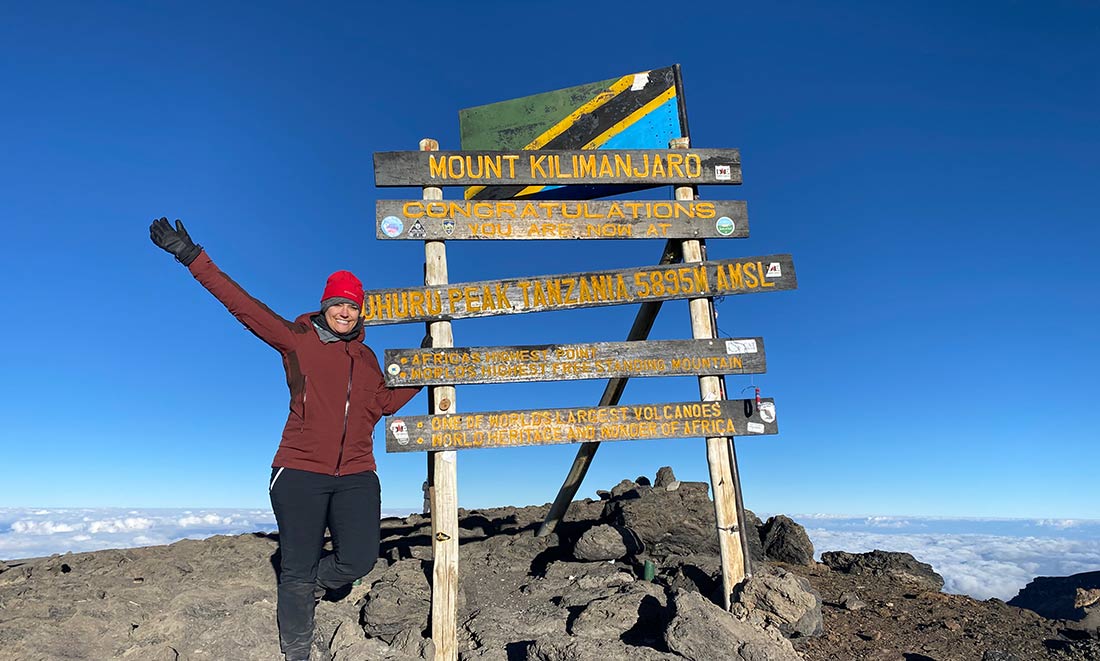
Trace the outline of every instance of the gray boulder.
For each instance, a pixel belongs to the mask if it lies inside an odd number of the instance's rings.
[[[620,639],[635,645],[650,646],[661,641],[660,633],[667,623],[667,599],[662,588],[647,582],[635,582],[625,586],[617,593],[605,598],[593,600],[574,619],[569,628],[571,634],[578,637]]]
[[[584,532],[574,545],[573,554],[576,559],[583,561],[607,561],[619,559],[627,555],[628,549],[621,531],[612,526],[604,524],[595,526]]]
[[[364,632],[368,637],[380,639],[388,644],[394,644],[398,637],[410,631],[421,632],[427,628],[430,610],[431,588],[421,562],[417,560],[404,560],[387,567],[372,584],[361,611]]]
[[[678,591],[673,594],[670,600],[673,614],[664,634],[665,643],[670,651],[690,661],[801,661],[802,657],[793,648],[790,642],[775,628],[764,629],[728,613],[698,593]]]
[[[635,661],[684,661],[681,656],[646,647],[631,646],[616,639],[562,637],[545,637],[534,641],[528,648],[524,657],[509,657],[500,661],[509,661],[513,658],[521,658],[525,661],[591,661],[595,660],[614,661],[626,660]]]
[[[806,579],[780,569],[773,569],[774,573],[763,573],[755,575],[738,586],[734,593],[732,613],[761,626],[775,626],[785,635],[790,637],[807,636],[818,636],[823,632],[822,601],[820,596]]]
[[[813,565],[814,548],[803,526],[783,515],[770,517],[764,525],[762,531],[762,545],[764,554],[769,558],[776,561],[808,566]]]
[[[822,553],[822,562],[833,570],[843,573],[858,575],[887,576],[913,584],[917,588],[937,592],[943,589],[944,581],[941,575],[935,572],[929,564],[918,561],[910,553],[889,552],[874,550],[870,552],[856,554],[840,551]]]

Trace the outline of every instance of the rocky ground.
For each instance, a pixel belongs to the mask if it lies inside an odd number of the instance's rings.
[[[547,506],[461,512],[459,630],[460,658],[466,661],[752,660],[836,659],[1025,661],[1035,659],[1100,659],[1095,618],[1100,618],[1100,572],[1035,582],[1013,601],[1027,608],[942,593],[943,581],[930,567],[905,554],[874,552],[868,554],[824,553],[819,564],[802,527],[784,516],[753,524],[754,576],[737,590],[731,614],[716,605],[721,587],[712,507],[705,483],[680,483],[664,468],[655,480],[624,481],[598,500],[576,501],[554,535],[534,537]],[[0,565],[0,659],[140,659],[144,661],[280,659],[274,613],[278,536],[258,534],[180,542],[166,546],[57,556]],[[318,606],[314,659],[338,661],[430,659],[430,520],[416,515],[383,521],[382,557],[375,569],[347,594],[330,594]],[[654,580],[644,581],[646,560],[654,565]]]

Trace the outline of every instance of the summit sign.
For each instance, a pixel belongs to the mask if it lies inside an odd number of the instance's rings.
[[[635,150],[550,150],[502,152],[437,151],[377,152],[374,156],[376,186],[558,185],[567,184],[741,184],[740,153],[735,149],[639,149]]]

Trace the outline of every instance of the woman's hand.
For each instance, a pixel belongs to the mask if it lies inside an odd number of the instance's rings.
[[[201,246],[194,243],[180,220],[175,221],[176,228],[174,230],[166,218],[163,217],[154,221],[150,226],[150,236],[155,245],[175,256],[177,260],[186,266],[190,265],[202,250]]]

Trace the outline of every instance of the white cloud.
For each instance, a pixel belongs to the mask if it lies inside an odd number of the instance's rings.
[[[874,516],[865,518],[866,525],[878,528],[904,528],[912,525],[910,521],[893,517],[883,516]]]
[[[917,560],[930,564],[945,580],[945,591],[968,595],[980,599],[996,597],[1007,601],[1036,576],[1060,576],[1100,569],[1100,539],[1070,539],[1059,537],[1019,537],[967,534],[923,534],[830,530],[819,526],[806,529],[820,558],[821,551],[840,550],[859,553],[876,549],[911,553]]]
[[[1040,526],[1051,527],[1062,529],[1077,527],[1085,522],[1073,519],[1044,519],[1036,521],[1036,524]]]
[[[139,517],[128,517],[124,519],[117,519],[102,521],[95,521],[88,525],[88,531],[93,534],[100,533],[115,533],[145,530],[153,526],[153,521],[147,518]]]
[[[101,549],[168,544],[185,538],[200,539],[215,535],[228,535],[275,531],[277,526],[272,511],[262,509],[228,509],[204,510],[175,508],[146,510],[69,508],[47,509],[24,509],[0,508],[0,559],[9,560],[47,556],[55,553],[96,551]],[[405,516],[409,510],[383,510],[383,516]]]
[[[203,524],[210,525],[229,525],[233,522],[233,517],[225,517],[211,513],[203,516],[190,515],[180,518],[177,522],[178,526],[185,527]]]
[[[45,521],[20,520],[12,523],[11,528],[14,532],[29,535],[51,535],[61,533],[75,532],[82,529],[83,526]]]

